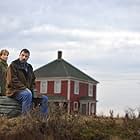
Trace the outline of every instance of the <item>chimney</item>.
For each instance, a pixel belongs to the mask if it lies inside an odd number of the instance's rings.
[[[58,51],[58,59],[61,59],[62,57],[62,51]]]

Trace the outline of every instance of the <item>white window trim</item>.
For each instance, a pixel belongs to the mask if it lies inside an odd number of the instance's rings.
[[[74,81],[74,94],[78,95],[79,93],[79,81]]]
[[[78,102],[76,101],[74,101],[73,105],[73,109],[74,111],[78,111]]]
[[[88,86],[88,96],[93,97],[93,84],[89,83]]]
[[[54,93],[57,93],[55,94],[59,93],[58,94],[61,93],[61,80],[55,80],[54,83]]]
[[[48,84],[47,80],[41,80],[40,83],[40,93],[45,94],[43,93],[47,93]]]

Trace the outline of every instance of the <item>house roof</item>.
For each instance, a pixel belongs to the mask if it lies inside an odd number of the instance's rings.
[[[97,83],[99,82],[97,81],[75,67],[63,59],[62,58],[62,52],[59,51],[58,54],[58,58],[55,60],[35,70],[34,72],[36,76],[36,77],[40,78],[47,77],[68,77],[77,78],[82,80],[89,81]]]

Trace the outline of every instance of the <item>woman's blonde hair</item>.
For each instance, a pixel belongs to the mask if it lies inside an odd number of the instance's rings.
[[[2,56],[2,54],[6,54],[5,53],[9,55],[9,51],[5,49],[4,49],[0,51],[0,56]]]

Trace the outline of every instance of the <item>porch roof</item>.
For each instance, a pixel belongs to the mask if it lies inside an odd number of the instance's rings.
[[[51,102],[61,102],[59,101],[63,102],[67,102],[67,101],[66,97],[62,96],[54,95],[56,96],[49,96],[48,94],[48,100]]]

